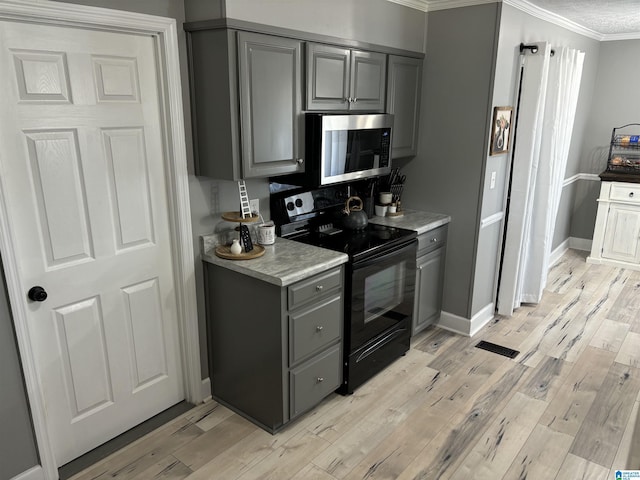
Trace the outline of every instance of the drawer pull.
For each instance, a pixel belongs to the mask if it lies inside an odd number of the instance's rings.
[[[323,382],[324,380],[324,378],[322,377],[317,377],[316,382],[317,384],[318,382],[318,384]]]
[[[630,198],[634,197],[634,192],[630,192],[629,195]]]
[[[318,325],[317,327],[316,325],[316,330],[317,332],[321,332],[322,331],[324,327],[320,325]]]
[[[431,243],[434,243],[438,241],[438,238],[437,237],[433,237],[432,239],[431,237]]]
[[[323,289],[323,285],[317,285],[316,287],[316,291],[319,292],[321,292]]]

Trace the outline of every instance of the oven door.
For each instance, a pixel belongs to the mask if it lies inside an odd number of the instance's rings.
[[[351,276],[351,291],[347,301],[350,316],[349,343],[349,352],[353,352],[378,335],[389,329],[401,325],[410,328],[414,303],[416,252],[416,240],[400,248],[373,256],[353,264]]]

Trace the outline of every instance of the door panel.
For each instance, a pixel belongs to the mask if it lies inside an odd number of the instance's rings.
[[[75,130],[59,131],[41,131],[23,132],[27,142],[30,162],[30,175],[36,200],[36,209],[40,223],[41,240],[46,252],[48,269],[63,266],[70,266],[74,263],[93,258],[93,246],[89,229],[85,187],[78,154],[77,134]]]
[[[178,343],[177,314],[163,140],[159,101],[156,45],[152,37],[48,26],[0,22],[0,64],[10,66],[0,70],[0,159],[0,187],[7,206],[7,215],[25,297],[31,285],[41,285],[49,292],[45,302],[27,302],[27,327],[33,348],[35,364],[45,400],[47,424],[58,466],[71,460],[184,399]]]

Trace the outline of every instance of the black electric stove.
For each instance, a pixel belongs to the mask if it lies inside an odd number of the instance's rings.
[[[403,229],[369,223],[365,229],[359,230],[343,230],[330,234],[323,233],[317,230],[294,236],[289,238],[300,242],[348,254],[351,262],[357,262],[375,255],[382,250],[392,250],[396,247],[413,241],[416,237],[416,232]]]
[[[312,245],[348,254],[349,260],[345,267],[344,304],[343,381],[338,393],[348,394],[406,352],[409,346],[414,301],[417,237],[416,231],[369,223],[363,230],[352,230],[339,228],[344,204],[350,193],[336,186],[322,189],[300,192],[289,195],[272,196],[271,203],[272,217],[276,222],[280,236]]]

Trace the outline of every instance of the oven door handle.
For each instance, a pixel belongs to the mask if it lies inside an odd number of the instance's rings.
[[[353,269],[365,268],[370,265],[375,264],[383,257],[385,261],[393,261],[397,256],[407,255],[408,251],[414,247],[417,243],[417,239],[414,239],[410,242],[402,245],[397,249],[393,251],[385,251],[375,255],[376,256],[369,257],[359,262],[355,262],[353,265]],[[409,258],[415,260],[415,254],[407,256]]]
[[[401,328],[396,330],[384,337],[380,339],[373,344],[368,347],[362,352],[358,356],[355,361],[356,364],[361,361],[367,357],[386,344],[393,340],[400,335],[405,333],[408,330],[405,328]]]

